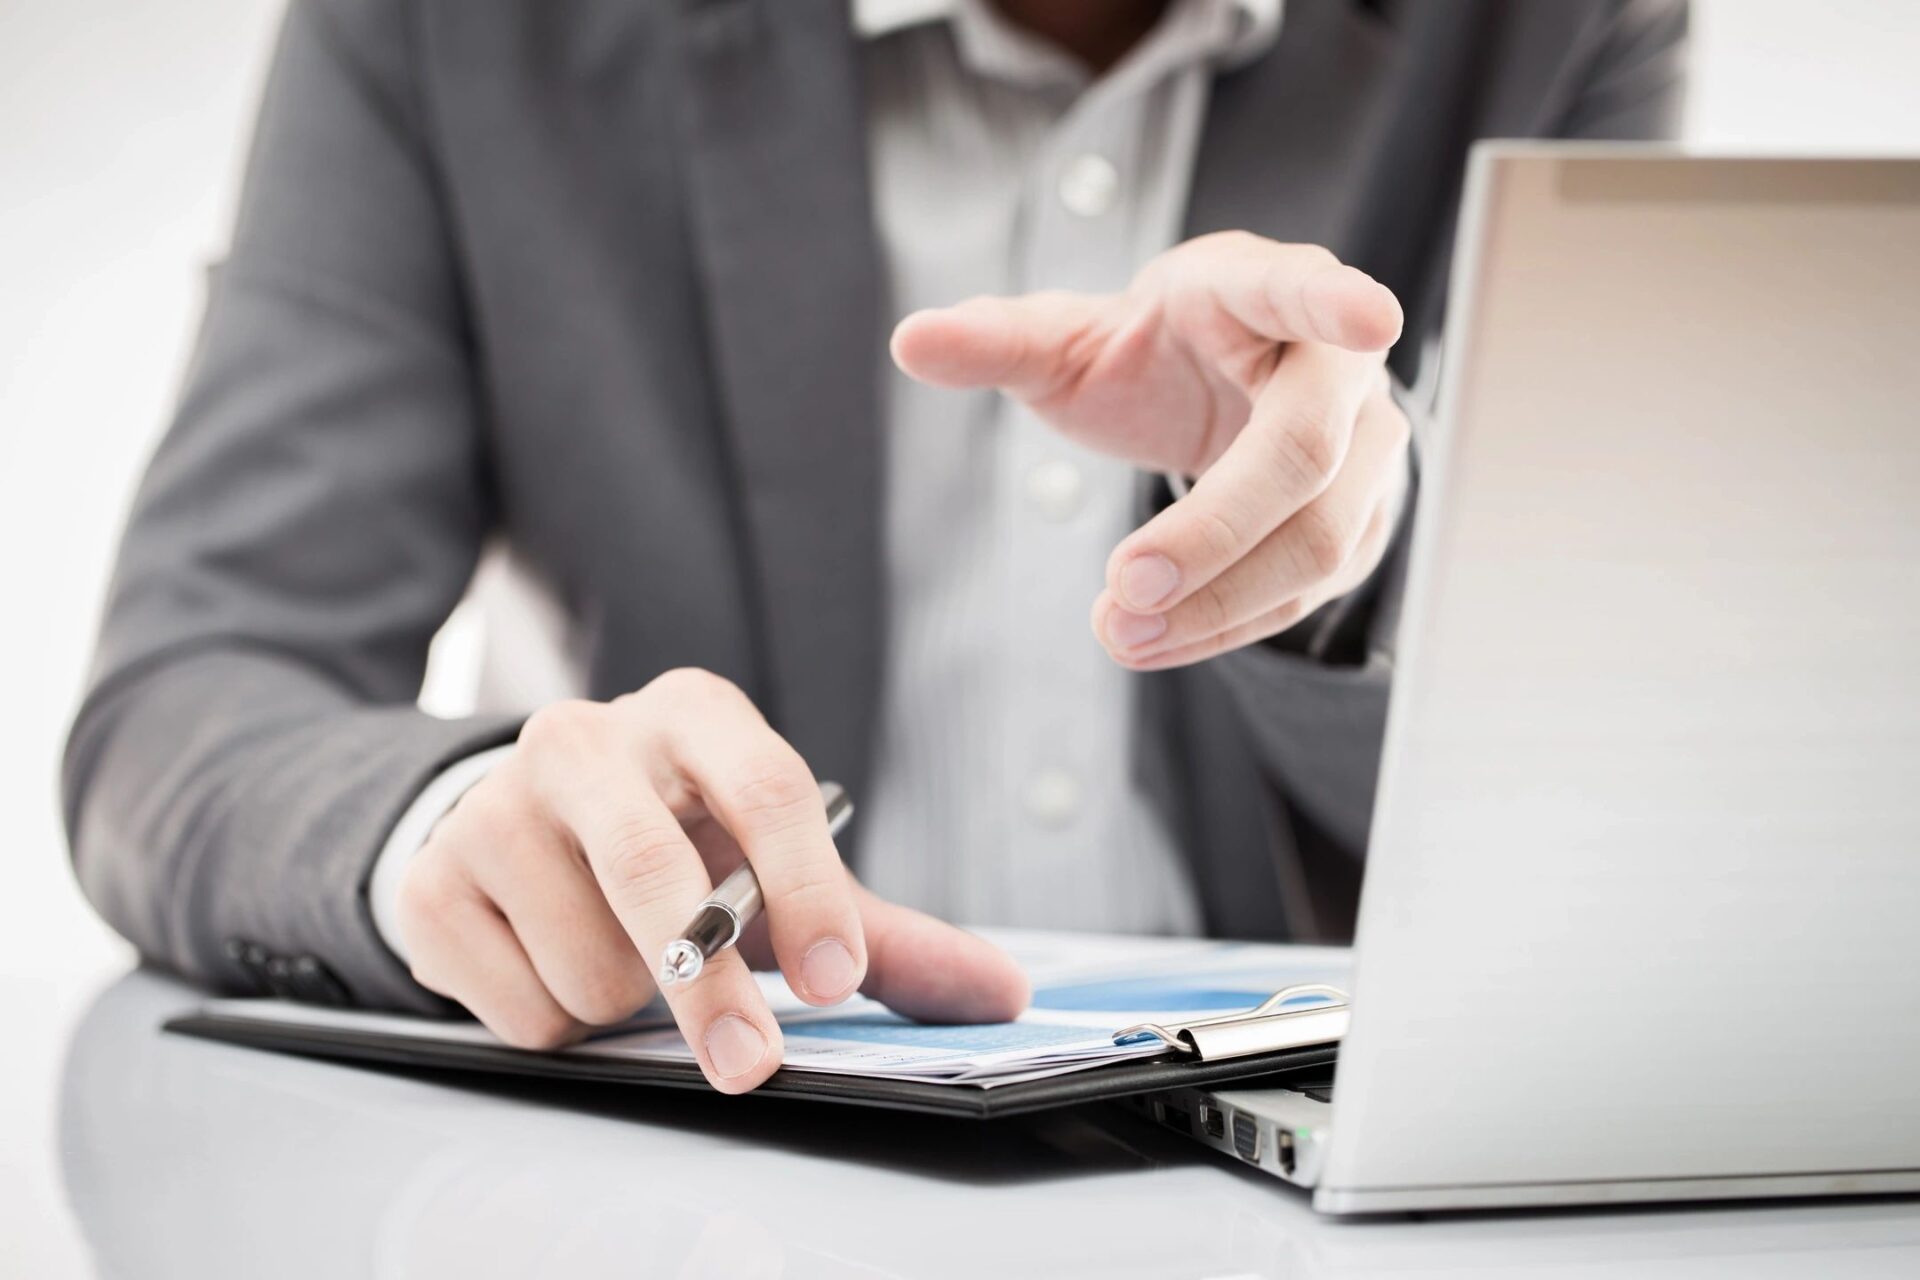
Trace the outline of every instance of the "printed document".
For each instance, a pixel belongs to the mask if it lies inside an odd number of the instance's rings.
[[[1020,961],[1034,987],[1033,1005],[1015,1022],[979,1025],[916,1024],[861,996],[825,1010],[803,1004],[776,973],[756,974],[784,1033],[784,1066],[799,1070],[983,1087],[1036,1079],[1163,1052],[1166,1047],[1153,1037],[1116,1038],[1118,1032],[1137,1024],[1179,1022],[1246,1011],[1288,985],[1325,984],[1344,988],[1351,968],[1347,949],[981,929]],[[482,1026],[401,1016],[323,1009],[272,1000],[215,1001],[208,1011],[473,1043],[498,1043]],[[693,1061],[695,1055],[658,1002],[629,1022],[564,1051],[569,1054],[655,1062]],[[1288,1003],[1303,1008],[1327,999],[1313,994]]]

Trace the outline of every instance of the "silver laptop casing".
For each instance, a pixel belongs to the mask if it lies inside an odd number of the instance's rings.
[[[1333,1212],[1920,1190],[1920,161],[1690,159],[1643,148],[1497,144],[1475,153],[1458,252],[1439,433],[1427,441],[1408,592],[1356,950],[1355,998],[1315,1207]]]

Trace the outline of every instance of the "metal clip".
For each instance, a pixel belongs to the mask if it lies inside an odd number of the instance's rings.
[[[1138,1024],[1114,1033],[1118,1043],[1144,1035],[1154,1037],[1175,1052],[1209,1061],[1336,1042],[1345,1035],[1350,1017],[1350,996],[1344,990],[1325,984],[1301,984],[1281,989],[1257,1006],[1241,1012],[1166,1026],[1154,1023]],[[1311,995],[1328,996],[1327,1000],[1295,1009],[1282,1009],[1287,1002]]]

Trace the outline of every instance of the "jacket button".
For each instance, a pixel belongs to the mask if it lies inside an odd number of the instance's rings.
[[[235,937],[227,939],[223,945],[224,954],[240,970],[244,983],[251,990],[258,992],[266,981],[265,968],[270,954],[258,944],[243,938]]]
[[[267,959],[264,968],[265,980],[270,991],[276,996],[289,999],[298,998],[297,988],[293,978],[291,961],[285,956],[273,955]]]
[[[338,1007],[350,1003],[349,995],[344,986],[325,964],[314,955],[301,955],[291,962],[292,977],[300,998],[313,1003]]]

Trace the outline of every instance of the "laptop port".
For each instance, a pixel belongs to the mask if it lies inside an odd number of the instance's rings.
[[[1202,1101],[1199,1105],[1198,1110],[1201,1127],[1207,1137],[1214,1139],[1222,1139],[1225,1135],[1225,1124],[1223,1116],[1219,1109],[1210,1103]]]
[[[1191,1114],[1184,1109],[1171,1104],[1164,1104],[1160,1121],[1167,1127],[1189,1136],[1192,1132]]]
[[[1236,1154],[1249,1163],[1258,1163],[1260,1151],[1260,1131],[1256,1122],[1246,1114],[1235,1113],[1232,1118],[1233,1143]]]
[[[1292,1176],[1296,1167],[1296,1159],[1295,1138],[1293,1132],[1284,1128],[1276,1128],[1275,1139],[1276,1156],[1281,1172]]]

